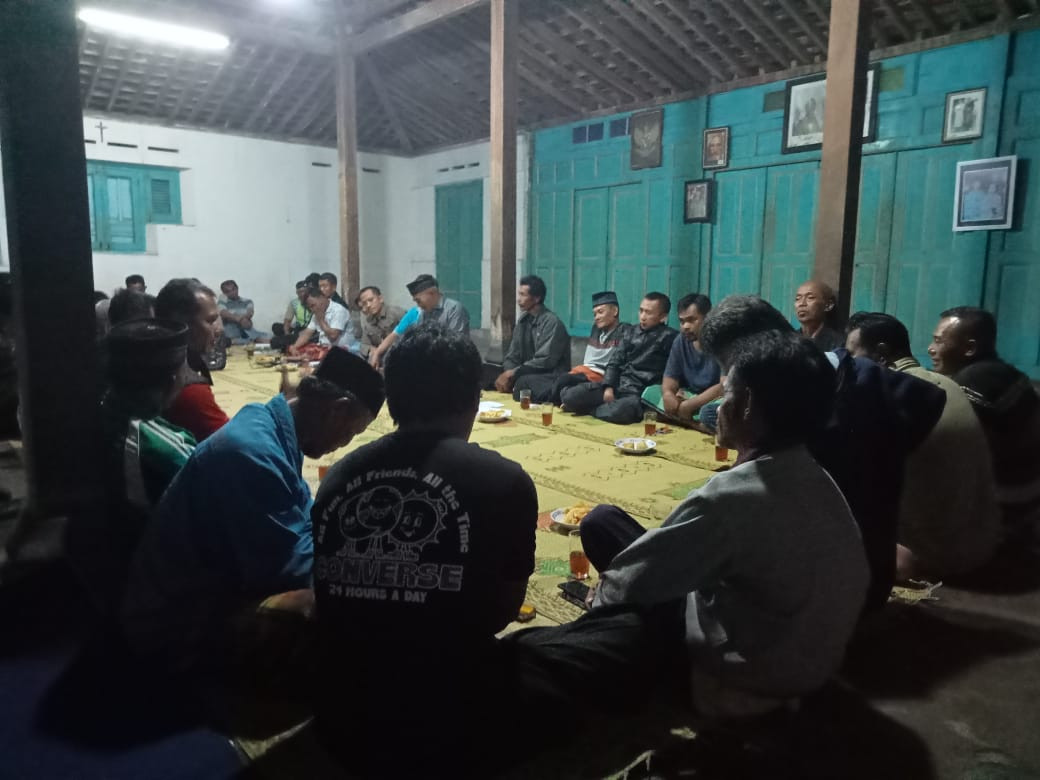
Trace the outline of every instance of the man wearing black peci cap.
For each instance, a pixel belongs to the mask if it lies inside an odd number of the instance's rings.
[[[421,274],[405,286],[416,305],[403,316],[392,331],[383,340],[380,344],[369,351],[369,363],[374,367],[378,367],[386,353],[404,334],[411,326],[419,323],[438,322],[448,329],[468,337],[470,325],[469,314],[459,301],[445,297],[440,291],[437,279],[429,274]]]
[[[271,619],[270,596],[300,590],[291,601],[298,612],[309,613],[313,544],[310,519],[311,493],[301,474],[304,456],[318,458],[346,445],[372,422],[385,400],[381,378],[361,357],[333,348],[314,374],[301,380],[294,400],[278,395],[265,405],[251,403],[199,447],[167,490],[135,556],[123,612],[125,632],[136,650],[174,669],[198,668],[221,672],[237,652],[250,656],[248,635],[267,631],[255,627]]]
[[[557,405],[561,404],[561,394],[564,389],[587,382],[597,382],[602,380],[610,357],[619,344],[624,334],[632,326],[619,322],[619,304],[615,291],[601,291],[591,295],[593,325],[586,347],[582,364],[572,368],[570,372],[552,379],[543,380],[537,375],[524,376],[524,380],[532,389],[532,400],[536,403],[550,402]]]

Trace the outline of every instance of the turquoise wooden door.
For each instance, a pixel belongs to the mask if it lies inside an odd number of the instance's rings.
[[[885,305],[889,266],[889,254],[891,240],[897,154],[867,155],[862,161],[859,211],[854,263],[852,298],[849,311],[882,311]]]
[[[533,272],[544,280],[547,286],[546,305],[566,323],[572,322],[572,310],[580,313],[580,308],[573,308],[571,291],[572,273],[572,216],[574,203],[571,190],[540,192],[532,200],[532,220],[531,253],[533,264]]]
[[[610,187],[608,191],[609,210],[607,240],[608,244],[607,275],[608,283],[605,289],[613,289],[618,295],[622,321],[637,322],[639,303],[646,291],[646,201],[645,190],[642,184],[634,183]]]
[[[574,273],[571,306],[572,315],[570,321],[576,333],[580,334],[591,327],[591,294],[608,288],[607,279],[608,234],[607,221],[609,197],[608,188],[601,187],[592,189],[578,190],[574,192]]]
[[[723,172],[716,176],[716,197],[717,215],[711,230],[710,298],[715,302],[732,293],[757,293],[760,288],[763,244],[762,231],[766,181],[766,169]]]
[[[761,295],[778,309],[793,320],[793,303],[797,287],[811,277],[814,259],[814,236],[819,174],[819,163],[815,161],[801,164],[770,167],[767,173],[763,241]]]
[[[965,157],[965,150],[957,146],[899,153],[896,165],[895,202],[901,205],[894,212],[885,311],[899,318],[908,328],[914,353],[928,366],[925,351],[941,310],[957,305],[979,305],[982,300],[986,245],[986,232],[953,233],[952,222],[956,161]]]
[[[437,186],[435,190],[435,236],[436,274],[442,294],[458,300],[468,311],[472,328],[477,328],[482,326],[482,276],[481,272],[483,249],[483,193],[481,180],[458,184]]]

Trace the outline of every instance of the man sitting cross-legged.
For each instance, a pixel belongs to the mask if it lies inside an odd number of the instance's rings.
[[[899,510],[899,540],[896,575],[899,581],[923,577],[942,578],[970,571],[987,562],[994,552],[1000,533],[1000,513],[996,498],[990,454],[985,435],[966,395],[952,379],[922,368],[912,356],[908,332],[900,321],[888,314],[859,312],[850,318],[847,348],[852,357],[864,357],[895,371],[904,372],[935,384],[945,392],[946,400],[942,415],[921,446],[907,457],[903,492]]]
[[[269,340],[269,334],[258,330],[253,325],[254,305],[252,300],[240,297],[238,284],[230,279],[223,282],[220,287],[225,299],[219,303],[219,307],[225,335],[234,344],[243,344],[253,342],[263,342]]]
[[[566,410],[579,414],[593,414],[596,418],[619,424],[627,424],[639,421],[643,413],[641,395],[648,386],[660,383],[677,332],[666,324],[670,308],[670,299],[660,292],[650,292],[644,297],[639,307],[639,326],[627,329],[619,345],[611,355],[602,381],[584,383],[561,391],[561,399]]]
[[[517,293],[517,305],[521,312],[512,336],[508,350],[503,359],[503,370],[495,380],[494,387],[500,392],[513,392],[515,400],[519,400],[519,392],[523,389],[534,389],[554,380],[566,372],[570,362],[570,340],[565,326],[558,316],[545,306],[544,301],[547,291],[544,281],[539,276],[530,275],[520,278]]]
[[[613,291],[603,291],[592,294],[593,325],[586,347],[582,365],[572,368],[570,372],[555,378],[532,375],[525,378],[525,383],[532,391],[532,401],[539,403],[550,402],[557,405],[561,404],[561,394],[564,389],[588,382],[597,382],[602,380],[611,355],[620,344],[622,336],[631,326],[620,322],[618,298]]]
[[[338,347],[356,353],[360,352],[360,345],[354,334],[348,309],[335,302],[331,297],[326,297],[318,288],[308,288],[306,295],[306,305],[312,315],[307,325],[299,334],[296,341],[287,351],[292,355],[300,354],[316,333],[319,346],[325,348]]]
[[[310,591],[313,550],[310,491],[301,474],[304,455],[315,459],[346,445],[374,419],[383,402],[382,380],[361,357],[333,348],[315,372],[301,380],[294,400],[278,395],[265,405],[248,404],[225,426],[199,446],[166,491],[136,553],[123,609],[124,629],[134,649],[168,669],[234,674],[238,665],[265,665],[269,652],[277,657],[280,651],[267,643],[286,639],[291,651],[310,637],[303,625],[284,610],[269,610],[271,596],[301,590],[296,598],[285,598],[306,614],[313,599]],[[288,676],[297,678],[309,672],[309,667],[282,669]]]
[[[668,419],[684,425],[700,424],[700,412],[705,405],[710,404],[721,396],[722,388],[718,363],[702,351],[699,341],[700,328],[711,309],[711,302],[707,296],[695,293],[686,296],[679,301],[678,308],[681,337],[674,339],[661,385],[651,385],[644,392],[642,397],[645,404],[661,413]]]
[[[319,648],[316,729],[321,742],[351,768],[380,777],[490,777],[494,769],[521,759],[570,729],[540,735],[533,743],[522,736],[539,717],[566,711],[576,701],[622,715],[624,702],[649,688],[644,670],[661,666],[661,652],[640,613],[605,610],[563,627],[520,632],[505,641],[494,636],[517,616],[534,563],[537,499],[533,483],[518,464],[467,442],[478,409],[482,368],[478,351],[468,338],[433,322],[410,328],[386,358],[387,403],[398,430],[347,455],[324,478],[313,511],[315,542],[314,581]],[[386,751],[387,734],[403,749]],[[674,611],[674,643],[678,647],[678,611]]]
[[[591,562],[602,572],[594,605],[659,605],[682,599],[690,689],[695,707],[706,713],[770,704],[809,692],[823,684],[839,665],[864,601],[869,572],[855,522],[838,487],[807,451],[806,441],[824,427],[834,397],[835,375],[822,351],[791,333],[764,333],[731,346],[724,400],[719,412],[718,433],[722,445],[738,450],[737,464],[688,496],[666,519],[661,528],[647,531],[618,507],[598,506],[581,523],[581,540]]]

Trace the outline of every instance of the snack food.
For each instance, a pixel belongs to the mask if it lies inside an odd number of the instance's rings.
[[[635,441],[625,441],[620,445],[623,449],[635,451],[644,451],[649,448],[647,444],[644,440],[637,440]]]
[[[564,515],[561,519],[561,522],[573,525],[579,525],[580,523],[591,510],[594,506],[581,502],[567,509]]]

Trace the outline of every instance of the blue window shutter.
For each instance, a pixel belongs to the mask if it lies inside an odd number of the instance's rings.
[[[141,252],[145,250],[144,219],[140,189],[141,178],[136,171],[121,168],[107,171],[105,183],[107,203],[108,249],[115,252]]]
[[[141,253],[146,251],[146,223],[181,224],[179,169],[148,166],[87,161],[88,197],[92,248],[96,251]]]
[[[91,246],[94,250],[100,249],[98,236],[94,192],[96,175],[88,164],[87,186],[89,219]]]

